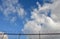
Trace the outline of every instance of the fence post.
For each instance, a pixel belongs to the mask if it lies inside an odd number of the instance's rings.
[[[39,39],[41,39],[40,36],[40,30],[39,33]]]
[[[20,39],[20,32],[18,35],[18,39]]]

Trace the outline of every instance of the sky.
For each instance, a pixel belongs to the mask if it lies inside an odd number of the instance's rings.
[[[4,32],[8,32],[15,33],[13,32],[18,33],[19,33],[23,27],[23,26],[26,21],[26,19],[30,19],[31,12],[29,11],[33,10],[31,9],[37,7],[36,2],[39,1],[41,4],[41,6],[43,1],[41,0],[42,1],[38,0],[12,0],[13,1],[9,0],[0,0],[0,24],[1,28],[0,26],[0,31]],[[7,29],[8,29],[8,30],[7,31]]]
[[[59,12],[60,8],[60,4],[59,6],[60,2],[60,0],[0,0],[0,32],[13,33],[39,33],[39,32],[43,33],[44,31],[44,33],[51,32],[60,32],[60,16],[59,18],[60,14],[60,10]],[[15,38],[14,37],[17,37],[13,35],[13,37],[13,38],[12,37],[12,36],[9,36],[9,39],[14,39],[17,39]],[[25,36],[21,36],[21,39],[24,39]],[[31,36],[26,36],[29,38],[27,39],[32,38]],[[35,37],[37,37],[38,39],[38,36]],[[37,38],[33,38],[34,39],[35,39]],[[36,36],[34,36],[32,36],[34,37]],[[45,37],[44,35],[43,37]],[[51,38],[50,37],[50,39],[51,39]],[[59,38],[58,37],[58,39],[59,39]]]

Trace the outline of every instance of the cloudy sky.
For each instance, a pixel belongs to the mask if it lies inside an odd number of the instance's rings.
[[[0,0],[0,32],[14,33],[40,33],[38,32],[42,33],[53,32],[60,32],[60,7],[59,3],[60,5],[60,0]],[[16,37],[17,36],[14,36],[11,38],[12,36],[10,36],[9,35],[9,39],[13,39],[17,39],[15,38],[14,37]],[[27,39],[32,38],[32,36],[27,36],[29,38]],[[21,39],[24,39],[22,37],[23,37],[25,36],[21,36],[21,37]],[[35,39],[39,37],[37,36],[36,36],[37,37],[32,39]],[[43,39],[46,37],[44,36],[43,35],[44,38]],[[50,37],[49,37],[50,39],[52,38]],[[35,37],[34,35],[33,38],[34,37]],[[47,37],[47,39],[48,39],[48,38]],[[56,37],[56,39],[57,39],[57,38]],[[59,38],[58,37],[58,39],[59,39]]]

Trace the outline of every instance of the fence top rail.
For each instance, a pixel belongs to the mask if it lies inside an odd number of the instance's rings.
[[[33,34],[24,34],[18,33],[20,34],[14,33],[4,33],[3,35],[60,35],[60,33],[45,33]],[[1,36],[2,34],[0,32],[0,34]]]

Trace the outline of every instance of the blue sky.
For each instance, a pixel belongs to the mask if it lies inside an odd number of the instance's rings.
[[[8,32],[15,33],[13,32],[19,33],[24,24],[23,25],[23,20],[25,23],[25,19],[28,18],[29,18],[30,14],[31,16],[30,11],[32,7],[34,7],[32,8],[37,7],[36,2],[38,1],[42,6],[43,0],[18,0],[18,3],[21,4],[24,9],[28,12],[25,18],[21,19],[23,18],[17,16],[17,14],[10,14],[9,17],[6,17],[4,16],[2,11],[0,11],[0,24],[1,28],[0,26],[0,31],[4,32]],[[5,20],[8,19],[9,19],[13,17],[16,16],[16,20],[15,23],[10,23],[10,20]],[[1,4],[0,2],[0,5],[2,5],[2,0],[0,0]],[[16,26],[15,24],[16,22]],[[8,0],[6,0],[6,1],[7,1]],[[49,1],[48,0],[48,2],[49,2]],[[12,13],[13,13],[13,12],[12,11]],[[27,17],[27,16],[28,16],[29,17]],[[7,31],[7,29],[8,29],[8,30]]]
[[[30,15],[31,17],[31,11],[34,11],[31,9],[36,8],[38,7],[36,3],[36,2],[40,2],[39,3],[41,6],[42,7],[45,3],[50,4],[54,3],[53,2],[53,0],[12,0],[14,1],[10,0],[11,1],[7,0],[0,0],[0,32],[14,33],[24,33],[21,31],[24,26],[24,23],[25,25],[27,20],[31,20],[30,17],[31,19]],[[51,10],[50,10],[47,15],[49,18],[51,14]]]

